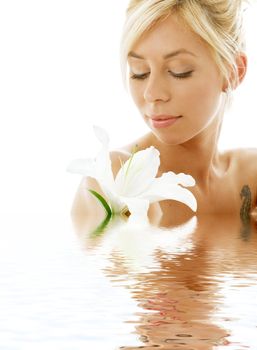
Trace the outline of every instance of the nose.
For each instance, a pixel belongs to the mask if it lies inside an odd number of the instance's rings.
[[[150,76],[148,77],[144,92],[144,98],[146,102],[153,102],[160,101],[167,102],[171,97],[170,89],[164,77],[159,76],[150,74]]]

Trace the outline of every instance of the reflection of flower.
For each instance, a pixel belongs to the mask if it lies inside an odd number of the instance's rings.
[[[187,187],[195,185],[195,181],[190,175],[180,174],[175,174],[172,172],[163,173],[161,177],[156,178],[157,173],[160,163],[159,151],[152,146],[144,150],[133,153],[131,157],[122,165],[115,179],[112,172],[111,161],[109,153],[109,138],[106,132],[100,127],[94,127],[95,135],[102,144],[102,149],[97,155],[95,159],[82,159],[74,160],[69,166],[67,170],[74,173],[78,173],[96,179],[108,201],[108,206],[104,199],[98,195],[98,199],[104,204],[108,214],[120,214],[128,211],[133,219],[137,218],[146,219],[149,204],[161,200],[168,199],[180,201],[187,205],[195,212],[197,207],[196,199],[190,191],[180,186],[181,185]],[[91,193],[97,196],[97,192],[91,191]]]
[[[116,244],[115,249],[121,252],[124,257],[124,263],[132,270],[138,272],[148,272],[159,268],[159,262],[156,256],[156,251],[161,251],[170,259],[189,251],[193,248],[192,236],[197,226],[197,219],[195,215],[185,223],[176,227],[167,229],[159,228],[152,226],[144,229],[143,227],[132,227],[127,224],[122,226],[117,230],[115,240]]]
[[[122,257],[124,265],[131,272],[149,272],[160,268],[160,262],[158,258],[158,251],[169,260],[177,257],[178,255],[190,252],[194,246],[192,239],[192,237],[197,227],[197,218],[195,216],[183,224],[172,228],[162,228],[149,225],[134,225],[129,222],[124,223],[123,221],[118,218],[112,221],[112,224],[107,229],[102,237],[101,244],[96,248],[101,256],[113,256],[114,252],[119,254]],[[94,238],[92,236],[87,238],[88,242],[93,242]]]

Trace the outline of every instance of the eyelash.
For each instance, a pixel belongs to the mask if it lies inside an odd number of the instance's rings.
[[[177,74],[170,71],[168,71],[172,76],[173,77],[177,79],[184,79],[192,76],[193,70],[186,72]],[[142,80],[146,79],[149,74],[150,73],[146,73],[142,74],[134,74],[129,78],[134,79]]]

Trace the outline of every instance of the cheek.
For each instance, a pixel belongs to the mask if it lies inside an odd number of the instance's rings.
[[[217,110],[220,105],[221,97],[221,90],[217,82],[212,83],[210,79],[209,81],[200,82],[193,87],[193,86],[189,88],[184,96],[184,101],[188,101],[185,105],[186,111],[198,116],[202,115],[203,116],[207,117],[207,116],[211,117]]]

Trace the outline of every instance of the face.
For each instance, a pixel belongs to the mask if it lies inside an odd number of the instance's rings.
[[[151,31],[145,33],[132,48],[128,56],[128,63],[130,68],[129,77],[129,82],[131,94],[134,101],[145,121],[157,138],[168,144],[181,144],[195,137],[212,125],[218,114],[222,101],[222,92],[224,81],[216,65],[206,44],[194,33],[181,24],[174,15],[170,15],[167,19],[155,25]]]

